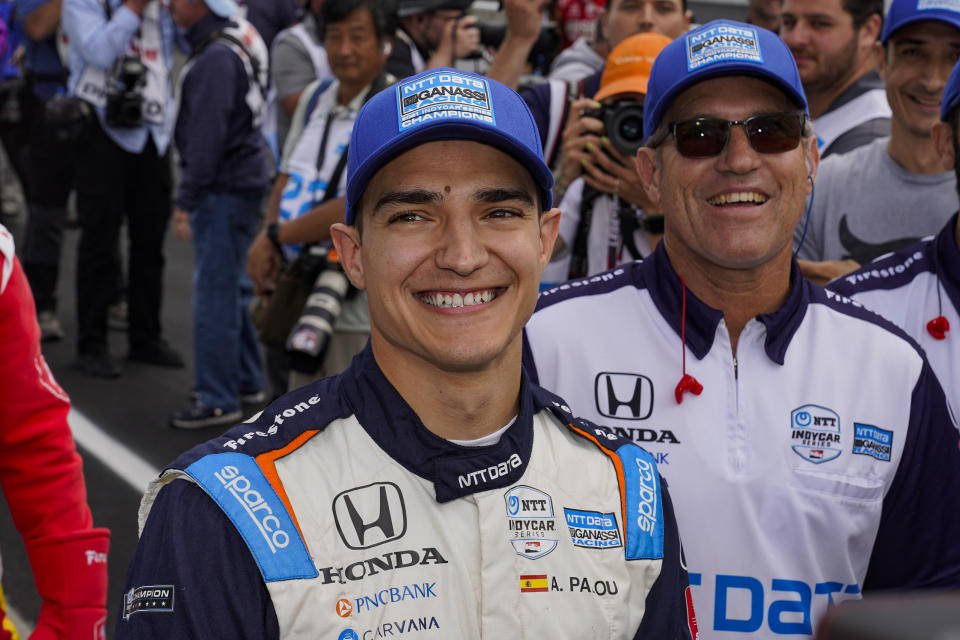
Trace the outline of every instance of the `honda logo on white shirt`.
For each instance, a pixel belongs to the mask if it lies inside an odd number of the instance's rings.
[[[629,373],[601,372],[595,378],[595,394],[597,410],[602,416],[624,420],[646,420],[653,412],[654,392],[652,381],[646,376]]]
[[[352,549],[361,549],[370,548],[403,537],[407,526],[404,500],[397,485],[389,482],[380,482],[348,490],[337,495],[333,504],[333,511],[338,532],[345,545]]]

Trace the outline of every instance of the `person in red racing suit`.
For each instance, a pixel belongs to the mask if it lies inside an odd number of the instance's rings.
[[[68,396],[57,383],[42,356],[32,294],[21,266],[14,253],[13,237],[0,225],[0,482],[16,527],[24,539],[37,588],[43,602],[32,640],[105,639],[109,529],[93,527],[82,470],[82,461],[75,448],[67,418],[70,405]],[[0,640],[18,637],[0,606]]]

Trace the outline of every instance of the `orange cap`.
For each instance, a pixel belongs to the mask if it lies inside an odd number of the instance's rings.
[[[672,41],[668,37],[652,32],[646,32],[628,37],[615,47],[607,57],[599,91],[593,98],[599,101],[610,96],[623,93],[646,93],[649,76],[655,57]]]

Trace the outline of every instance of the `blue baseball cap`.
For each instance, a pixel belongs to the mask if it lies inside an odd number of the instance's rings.
[[[930,20],[941,21],[960,30],[960,0],[892,0],[885,19],[881,37],[881,42],[885,44],[895,31],[911,23]]]
[[[946,122],[949,114],[960,102],[960,61],[958,61],[951,73],[944,90],[941,102],[941,120]]]
[[[239,7],[235,0],[204,0],[205,3],[210,10],[219,17],[226,18],[230,17],[238,13]]]
[[[529,171],[540,190],[544,210],[552,207],[553,176],[543,157],[538,128],[524,100],[509,87],[484,76],[448,68],[436,68],[411,76],[373,96],[363,107],[355,120],[348,151],[346,207],[346,224],[354,224],[356,206],[373,175],[385,164],[408,149],[428,142],[444,140],[468,140],[490,145],[512,156]]]
[[[808,114],[807,102],[793,55],[780,37],[764,28],[729,20],[714,20],[677,38],[660,52],[652,67],[645,99],[644,124],[644,136],[647,141],[660,125],[664,115],[676,97],[682,92],[693,85],[711,78],[727,76],[752,76],[768,81],[782,90]]]

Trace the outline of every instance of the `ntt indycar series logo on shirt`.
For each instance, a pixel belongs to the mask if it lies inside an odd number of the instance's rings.
[[[492,105],[490,88],[486,80],[453,72],[437,72],[409,81],[399,83],[397,87],[399,128],[403,131],[437,119],[466,120],[478,120],[492,125],[496,124]]]
[[[840,441],[840,420],[838,414],[830,409],[812,404],[808,404],[793,410],[791,414],[791,423],[792,431],[791,436],[792,448],[795,453],[806,460],[813,463],[818,464],[835,459],[841,454]]]
[[[748,61],[762,63],[763,59],[759,46],[757,33],[755,29],[748,27],[741,27],[730,25],[719,25],[687,36],[687,53],[688,71],[693,71],[699,68],[721,61]]]

